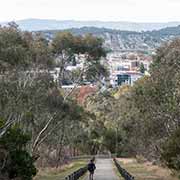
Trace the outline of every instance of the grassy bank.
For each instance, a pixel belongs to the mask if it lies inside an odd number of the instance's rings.
[[[118,159],[122,167],[124,168],[136,178],[134,179],[143,180],[178,180],[178,178],[173,176],[172,175],[171,171],[170,170],[157,166],[151,164],[153,163],[139,163],[134,159]]]
[[[63,167],[58,169],[54,168],[50,168],[40,169],[37,175],[34,179],[35,180],[62,180],[60,179],[64,180],[64,179],[67,175],[80,168],[86,165],[87,164],[87,160],[76,160],[69,164],[64,166]]]
[[[114,163],[115,162],[111,162],[113,163],[113,169],[119,180],[124,180],[124,178],[122,177]]]

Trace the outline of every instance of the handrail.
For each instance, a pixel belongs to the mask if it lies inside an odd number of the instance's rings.
[[[124,169],[123,169],[117,161],[118,160],[114,159],[114,162],[118,170],[122,177],[126,180],[135,180],[135,178],[129,173]]]
[[[65,180],[77,180],[87,172],[88,168],[86,165],[85,167],[81,168],[76,171],[75,171],[71,174],[66,177]]]

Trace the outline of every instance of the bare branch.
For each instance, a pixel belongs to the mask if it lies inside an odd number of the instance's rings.
[[[52,116],[45,125],[43,129],[41,130],[36,138],[34,143],[32,147],[32,150],[34,150],[37,145],[39,140],[41,136],[47,129],[52,121],[53,121],[54,117]]]

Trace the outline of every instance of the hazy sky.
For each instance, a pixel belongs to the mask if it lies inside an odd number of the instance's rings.
[[[114,21],[123,21],[146,22],[155,22],[180,21],[180,0],[0,0],[0,21],[9,21],[28,18],[54,19],[61,20],[73,19],[76,20],[91,20]]]

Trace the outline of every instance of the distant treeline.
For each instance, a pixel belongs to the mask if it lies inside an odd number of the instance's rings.
[[[89,33],[94,34],[98,34],[109,33],[113,34],[130,35],[140,35],[145,34],[143,35],[160,36],[169,36],[173,35],[175,36],[180,35],[180,26],[175,26],[177,27],[170,27],[164,28],[160,30],[146,31],[139,32],[133,31],[124,31],[113,29],[104,28],[90,27],[74,28],[63,30],[51,30],[39,31],[45,33],[56,34],[57,32],[64,31],[68,31],[72,33],[77,35],[81,35]]]
[[[66,31],[70,32],[75,35],[80,35],[91,34],[95,36],[100,37],[104,39],[105,43],[104,43],[107,48],[112,50],[131,49],[143,49],[147,50],[150,49],[154,49],[158,47],[163,43],[167,41],[171,40],[180,36],[180,26],[176,26],[178,27],[168,27],[160,30],[148,31],[137,32],[135,31],[124,31],[112,29],[103,28],[89,27],[77,28],[73,28],[65,30],[53,30],[41,31],[45,36],[46,38],[51,39],[52,39],[54,35],[58,32],[62,31]]]

